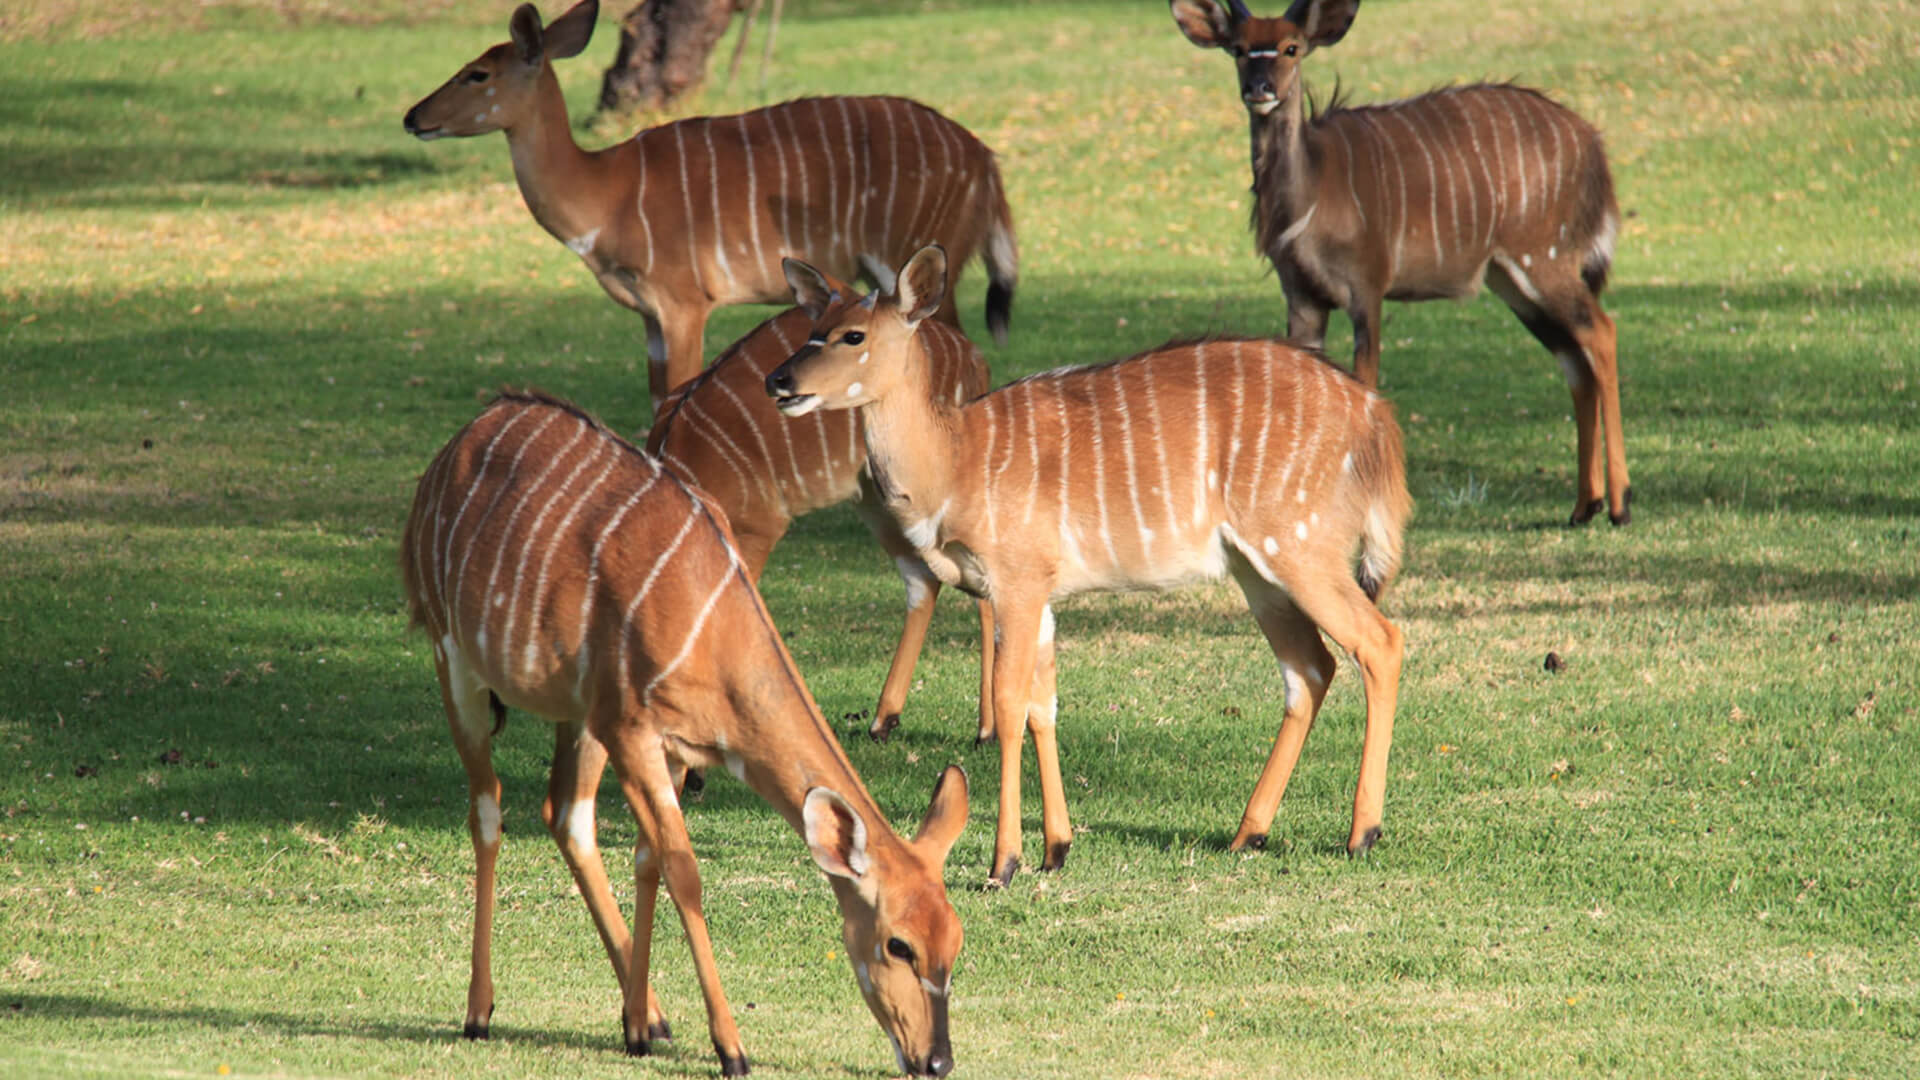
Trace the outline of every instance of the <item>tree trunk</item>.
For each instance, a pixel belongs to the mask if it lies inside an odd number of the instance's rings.
[[[620,45],[613,63],[604,74],[600,103],[601,111],[665,111],[702,83],[710,54],[744,0],[643,0],[622,19]]]

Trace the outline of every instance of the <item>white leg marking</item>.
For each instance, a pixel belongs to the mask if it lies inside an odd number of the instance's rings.
[[[491,847],[499,844],[501,824],[501,810],[495,798],[490,793],[481,793],[474,797],[474,806],[481,842],[486,846]]]

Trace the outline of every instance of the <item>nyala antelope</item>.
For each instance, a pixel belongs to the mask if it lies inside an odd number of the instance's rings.
[[[599,0],[583,0],[544,28],[535,6],[523,3],[510,17],[511,40],[483,52],[404,116],[405,130],[422,139],[505,131],[520,192],[538,222],[584,261],[611,299],[643,315],[647,331],[651,401],[655,404],[701,368],[704,327],[713,309],[730,304],[786,302],[780,258],[800,252],[848,280],[865,270],[876,279],[928,241],[947,245],[960,263],[980,252],[990,275],[986,318],[995,340],[1004,343],[1019,261],[1011,217],[993,154],[966,129],[917,102],[891,97],[830,97],[797,100],[733,116],[693,118],[657,126],[601,151],[585,152],[575,143],[552,62],[575,56],[589,44]],[[957,309],[949,302],[940,317],[958,326]]]
[[[857,412],[785,418],[764,392],[764,379],[806,341],[813,318],[802,308],[793,308],[765,322],[721,353],[708,368],[667,396],[647,437],[647,450],[697,484],[724,509],[749,576],[757,582],[772,550],[797,516],[850,500],[900,574],[906,589],[907,616],[868,734],[884,741],[897,725],[941,587],[879,500],[866,474],[867,454]],[[929,361],[931,391],[958,404],[988,390],[988,368],[977,347],[959,330],[937,320],[926,325],[920,339]],[[842,303],[861,302],[859,294],[835,278],[829,284]],[[980,601],[984,650],[991,647],[989,609]],[[985,711],[991,697],[983,682],[981,735],[993,734]]]
[[[1612,262],[1619,217],[1601,136],[1579,116],[1534,90],[1503,84],[1462,85],[1379,106],[1329,107],[1308,116],[1299,65],[1310,52],[1341,41],[1356,15],[1359,0],[1296,0],[1281,18],[1254,17],[1240,0],[1170,0],[1173,19],[1192,44],[1232,54],[1250,123],[1256,245],[1275,267],[1288,304],[1288,333],[1296,342],[1319,348],[1331,309],[1346,310],[1354,326],[1354,372],[1368,386],[1378,386],[1382,301],[1472,297],[1484,280],[1560,363],[1576,408],[1578,480],[1571,524],[1583,524],[1605,506],[1614,525],[1628,523],[1630,495],[1620,407],[1614,323],[1598,303]]]
[[[1377,840],[1402,651],[1402,634],[1375,605],[1400,560],[1402,526],[1409,513],[1399,430],[1387,401],[1311,353],[1268,340],[1219,340],[1170,345],[1114,363],[1031,376],[959,406],[931,392],[920,329],[943,301],[947,261],[938,247],[918,252],[899,275],[896,293],[871,304],[838,304],[827,279],[803,263],[787,263],[800,305],[819,313],[810,342],[767,379],[767,390],[789,416],[821,409],[859,409],[870,465],[890,512],[940,579],[990,600],[996,633],[991,682],[1001,762],[999,813],[992,876],[1004,885],[1018,868],[1021,850],[1020,759],[1023,729],[1033,732],[1042,789],[1046,870],[1063,865],[1071,838],[1058,761],[1052,599],[1089,590],[1159,588],[1233,575],[1281,666],[1286,700],[1278,737],[1231,844],[1261,846],[1336,665],[1322,632],[1354,658],[1366,688],[1366,730],[1348,849],[1363,853]]]
[[[943,772],[917,836],[905,841],[888,825],[820,714],[747,574],[722,514],[674,473],[564,402],[529,393],[507,393],[495,400],[440,451],[419,481],[401,544],[401,564],[412,621],[431,637],[445,712],[469,782],[469,826],[476,855],[476,902],[465,1034],[485,1039],[494,1005],[490,950],[501,827],[500,785],[491,762],[491,741],[510,706],[541,715],[556,724],[554,767],[542,815],[586,901],[623,991],[622,1025],[628,1053],[642,1054],[671,1033],[648,978],[656,893],[663,879],[684,926],[724,1075],[744,1075],[749,1064],[719,979],[701,906],[701,882],[676,794],[687,768],[723,766],[768,801],[804,839],[831,885],[843,919],[843,938],[867,1005],[893,1043],[901,1070],[943,1076],[952,1066],[947,1017],[950,976],[963,935],[944,888],[943,863],[967,816],[967,780],[956,767]],[[594,798],[601,769],[610,758],[638,826],[634,932],[624,929],[596,844]]]

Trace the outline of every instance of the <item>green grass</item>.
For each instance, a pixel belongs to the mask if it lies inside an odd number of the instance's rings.
[[[884,747],[859,738],[898,626],[899,584],[849,512],[805,518],[774,556],[763,586],[811,686],[885,809],[910,826],[941,764],[969,766],[976,808],[947,872],[966,930],[952,1030],[961,1076],[1912,1076],[1920,1057],[1920,760],[1914,655],[1920,636],[1920,207],[1912,183],[1920,116],[1920,5],[1642,3],[1570,9],[1369,2],[1347,41],[1310,62],[1315,83],[1373,101],[1468,77],[1514,77],[1549,88],[1606,132],[1627,219],[1608,303],[1619,323],[1634,525],[1562,530],[1574,480],[1570,405],[1554,364],[1495,301],[1390,306],[1382,373],[1405,427],[1417,515],[1388,608],[1409,639],[1383,843],[1364,861],[1342,854],[1359,746],[1360,693],[1342,673],[1262,855],[1223,851],[1276,725],[1280,680],[1232,588],[1071,600],[1060,611],[1063,755],[1078,838],[1068,869],[986,893],[996,755],[973,747],[973,618],[954,601],[936,623],[903,729]],[[138,3],[111,13],[25,0],[0,23],[0,806],[0,1072],[12,1075],[710,1076],[715,1069],[686,955],[667,916],[655,969],[680,1039],[649,1062],[619,1054],[613,978],[538,819],[549,737],[533,717],[515,716],[497,750],[507,795],[494,1041],[460,1041],[471,883],[462,776],[445,734],[423,641],[407,635],[392,551],[417,472],[493,386],[529,381],[575,398],[627,431],[647,416],[640,330],[522,210],[499,138],[418,145],[399,131],[403,109],[502,33],[508,6]],[[1275,331],[1284,303],[1247,237],[1244,127],[1226,58],[1191,49],[1156,3],[837,5],[789,5],[765,100],[825,92],[905,92],[965,123],[1001,153],[1024,253],[1012,344],[989,352],[997,380],[1211,331]],[[892,1062],[846,971],[830,899],[800,842],[740,786],[717,776],[690,817],[724,979],[762,1075],[887,1076]],[[588,55],[561,71],[582,112],[613,49],[612,11]],[[634,829],[609,788],[602,827],[617,885]],[[706,94],[709,112],[759,104],[754,59],[740,85]],[[766,315],[734,308],[709,328],[711,352]],[[963,317],[980,328],[978,271],[963,284]]]

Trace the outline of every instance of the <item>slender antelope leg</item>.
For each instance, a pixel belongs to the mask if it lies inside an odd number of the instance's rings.
[[[1288,324],[1287,338],[1297,345],[1318,350],[1323,347],[1329,314],[1328,308],[1306,295],[1304,289],[1298,290],[1289,287],[1286,291]]]
[[[749,1072],[749,1064],[719,978],[701,902],[701,883],[691,844],[677,801],[674,772],[657,745],[644,748],[626,744],[615,762],[630,803],[644,809],[649,851],[645,860],[635,857],[641,877],[652,866],[655,885],[663,875],[672,901],[679,912],[707,1009],[710,1034],[725,1076],[741,1076]],[[629,987],[624,1021],[630,1052],[644,1016],[635,986]],[[648,959],[642,950],[642,941],[651,934],[636,922],[633,977],[640,976]],[[651,916],[653,890],[637,876],[637,888],[645,894],[636,901],[636,918],[643,904]]]
[[[668,393],[676,385],[669,382],[668,346],[660,314],[641,310],[646,329],[648,369],[648,382],[650,397],[650,414],[657,414]]]
[[[1348,312],[1352,323],[1355,342],[1354,374],[1366,387],[1377,387],[1379,383],[1380,339],[1382,311],[1382,298],[1377,295],[1355,297],[1355,302]]]
[[[596,795],[608,754],[579,720],[556,725],[556,738],[548,798],[542,816],[585,901],[624,995],[629,988],[630,935],[611,890],[597,841]],[[648,1038],[671,1038],[671,1032],[654,988],[647,986]]]
[[[1576,330],[1576,336],[1591,364],[1605,429],[1608,509],[1611,523],[1625,526],[1630,520],[1631,489],[1624,445],[1624,434],[1619,394],[1619,375],[1617,363],[1617,335],[1614,321],[1593,300],[1590,327]]]
[[[981,665],[979,699],[979,725],[976,737],[976,745],[984,744],[997,736],[993,713],[994,620],[992,604],[988,599],[982,598],[977,601],[981,640]]]
[[[1568,524],[1583,525],[1605,505],[1605,479],[1602,475],[1601,406],[1591,354],[1581,343],[1574,328],[1576,317],[1560,313],[1570,305],[1584,312],[1589,304],[1598,313],[1584,284],[1571,274],[1552,277],[1553,267],[1543,264],[1533,276],[1511,263],[1496,259],[1489,268],[1487,285],[1559,361],[1573,400],[1577,437],[1576,460],[1577,467],[1576,502]],[[1577,292],[1578,299],[1560,302]]]
[[[1067,811],[1057,746],[1057,673],[1051,607],[1044,612],[1026,719],[1034,741],[1043,802],[1043,834],[1046,845],[1042,871],[1058,870],[1064,865],[1072,840],[1072,831]]]
[[[703,305],[685,305],[671,311],[661,311],[665,339],[664,373],[668,382],[657,392],[661,395],[699,374],[704,364],[704,329],[713,308],[710,303]]]
[[[898,522],[880,505],[880,497],[863,478],[860,497],[852,504],[885,552],[891,557],[905,587],[907,612],[868,734],[875,740],[885,741],[898,725],[918,659],[934,614],[941,582],[925,565],[902,533]]]
[[[1336,669],[1336,661],[1321,640],[1318,630],[1287,598],[1285,593],[1245,566],[1236,564],[1235,573],[1255,618],[1282,668],[1286,696],[1280,730],[1228,850],[1265,847],[1271,824]]]
[[[444,706],[455,745],[467,775],[469,791],[469,828],[475,855],[475,905],[470,978],[463,1034],[468,1039],[487,1039],[494,1005],[494,989],[491,973],[490,947],[496,896],[496,864],[500,843],[500,784],[492,765],[490,745],[494,721],[489,708],[489,690],[463,671],[457,655],[436,659]]]
[[[1348,849],[1350,854],[1365,854],[1377,840],[1381,830],[1386,773],[1403,651],[1403,636],[1397,627],[1385,618],[1351,578],[1341,578],[1330,581],[1307,579],[1292,582],[1293,598],[1305,615],[1354,658],[1364,682],[1366,705],[1366,725]]]
[[[1000,745],[1000,790],[997,828],[991,880],[1003,886],[1009,884],[1021,861],[1021,754],[1033,679],[1038,636],[1045,607],[1045,589],[1027,589],[1034,599],[1023,602],[1011,583],[1001,583],[994,607],[997,641],[993,661],[993,709]]]

